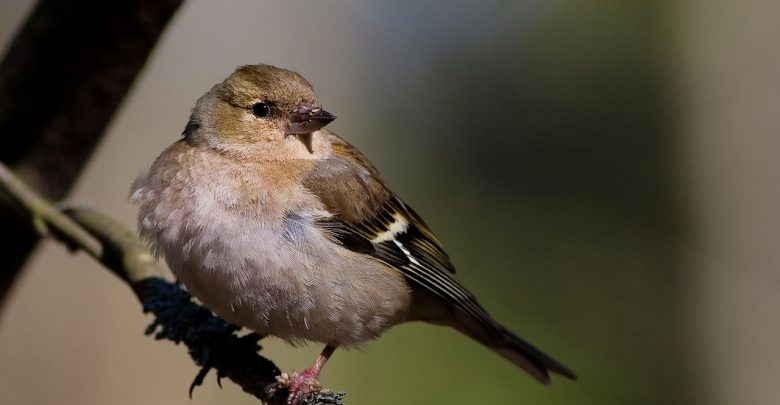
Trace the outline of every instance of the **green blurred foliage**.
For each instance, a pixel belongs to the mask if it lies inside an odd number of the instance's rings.
[[[411,386],[416,403],[654,404],[688,403],[693,395],[684,384],[687,374],[681,308],[683,296],[680,257],[683,231],[674,134],[671,117],[670,36],[664,24],[668,16],[665,2],[459,2],[443,7],[431,1],[400,7],[394,3],[375,4],[373,28],[367,32],[363,100],[374,115],[364,120],[372,124],[370,137],[354,139],[384,172],[392,187],[424,216],[448,248],[464,282],[499,319],[575,369],[581,377],[576,383],[555,379],[552,389],[543,389],[502,360],[454,332],[420,325],[406,326],[388,333],[381,343],[371,344],[371,355],[350,358],[351,368],[365,362],[365,370],[351,373],[347,388],[354,403],[403,403]],[[395,396],[372,397],[370,387],[389,383],[406,387]]]

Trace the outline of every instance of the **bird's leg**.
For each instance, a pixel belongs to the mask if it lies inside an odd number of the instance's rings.
[[[291,375],[283,375],[278,377],[279,385],[287,387],[288,393],[287,404],[292,405],[297,404],[300,399],[305,395],[311,392],[321,391],[322,387],[318,380],[322,368],[336,349],[337,345],[332,344],[328,344],[323,350],[311,367],[300,373],[294,373]]]

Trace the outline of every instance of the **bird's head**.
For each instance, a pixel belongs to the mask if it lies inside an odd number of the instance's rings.
[[[238,67],[225,81],[216,85],[198,101],[185,131],[188,140],[231,153],[249,154],[259,159],[305,158],[315,153],[317,139],[312,138],[312,134],[337,118],[322,108],[311,85],[303,77],[292,71],[268,65],[259,64]]]

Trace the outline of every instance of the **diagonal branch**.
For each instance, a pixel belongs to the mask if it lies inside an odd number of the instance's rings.
[[[116,2],[97,0],[70,2],[58,0],[39,0],[24,24],[16,34],[0,65],[0,160],[10,166],[35,190],[50,199],[59,200],[67,194],[155,45],[183,0],[128,0]],[[38,239],[38,234],[17,221],[17,217],[0,203],[0,239],[3,245],[3,270],[0,274],[0,305]]]
[[[108,216],[84,206],[55,207],[31,189],[0,162],[0,192],[25,220],[30,230],[54,236],[72,249],[82,250],[98,261],[131,286],[142,305],[144,312],[153,314],[155,319],[146,332],[158,339],[165,339],[186,345],[190,355],[202,370],[196,377],[190,389],[200,385],[210,369],[216,369],[218,380],[226,376],[248,392],[266,402],[278,405],[287,393],[281,390],[272,398],[268,397],[267,390],[275,381],[280,371],[271,361],[257,354],[261,347],[257,344],[260,338],[257,334],[237,335],[241,328],[229,324],[192,300],[191,296],[178,285],[162,278],[162,271],[145,245],[128,229]],[[306,396],[304,404],[341,405],[344,393],[323,392]]]

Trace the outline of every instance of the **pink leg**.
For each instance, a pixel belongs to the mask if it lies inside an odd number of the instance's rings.
[[[336,345],[332,345],[328,344],[321,353],[315,361],[314,365],[307,370],[314,372],[317,377],[318,377],[322,368],[334,352],[337,347]]]
[[[334,352],[337,346],[329,344],[327,344],[312,366],[301,373],[290,377],[283,384],[287,386],[289,394],[287,400],[287,405],[295,405],[305,394],[321,390],[321,386],[318,380],[322,368]]]

